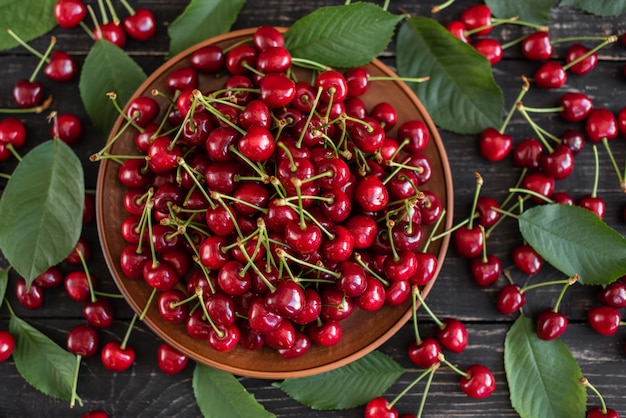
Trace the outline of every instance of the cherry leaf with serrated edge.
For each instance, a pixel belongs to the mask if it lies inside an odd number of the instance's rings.
[[[92,47],[86,58],[81,72],[79,84],[80,95],[84,106],[94,126],[103,134],[108,133],[119,115],[107,94],[116,93],[118,103],[123,107],[142,82],[146,79],[146,75],[140,66],[120,48],[105,40],[99,40]]]
[[[185,9],[168,27],[168,33],[170,40],[169,56],[172,56],[195,44],[217,35],[228,32],[235,21],[241,8],[245,5],[245,0],[192,0]]]
[[[377,5],[369,3],[353,3],[348,5],[322,7],[295,22],[284,35],[286,47],[294,57],[315,61],[331,67],[356,67],[370,62],[385,50],[390,41],[396,26],[403,16],[391,14]]]
[[[0,306],[1,308],[4,301],[4,298],[8,284],[8,282],[9,270],[0,270]]]
[[[507,333],[504,345],[504,362],[512,406],[522,418],[584,417],[585,413],[587,392],[585,388],[577,380],[583,376],[581,370],[572,354],[565,344],[559,339],[548,341],[540,340],[536,333],[533,320],[524,316],[519,316]]]
[[[485,4],[491,9],[493,16],[500,18],[505,18],[518,17],[520,21],[538,24],[547,24],[550,22],[549,15],[550,10],[556,0],[533,0],[513,1],[491,0],[485,0]]]
[[[524,239],[547,261],[564,274],[570,277],[578,273],[579,283],[591,285],[606,285],[626,274],[626,238],[603,222],[599,217],[587,209],[575,206],[556,204],[546,204],[527,209],[518,219],[520,231]]]
[[[23,378],[32,386],[46,395],[69,401],[72,394],[72,387],[77,365],[76,356],[63,349],[48,337],[26,322],[12,314],[9,323],[9,329],[15,340],[15,347],[12,355],[17,369]]]
[[[199,408],[205,418],[220,418],[224,417],[235,418],[246,418],[250,417],[267,418],[275,417],[275,415],[267,411],[245,388],[237,379],[234,375],[197,363],[194,369],[192,383],[194,394]]]
[[[364,404],[373,398],[382,395],[406,370],[390,357],[378,351],[374,351],[360,359],[334,370],[316,375],[301,378],[287,379],[273,384],[295,400],[313,409],[322,410],[341,409],[350,409]]]
[[[504,101],[503,93],[494,80],[491,67],[487,59],[472,47],[455,37],[439,23],[429,18],[421,17],[409,18],[400,28],[396,48],[396,61],[399,75],[403,77],[431,77],[428,81],[408,84],[422,102],[436,124],[444,129],[463,134],[476,134],[490,126],[499,126],[502,120]]]
[[[35,278],[51,266],[61,262],[73,249],[79,239],[82,228],[82,214],[84,203],[84,176],[82,164],[72,149],[61,140],[49,140],[39,145],[26,154],[14,171],[3,192],[0,202],[0,247],[4,255],[11,265],[26,281],[29,286]]]
[[[57,24],[53,11],[55,5],[58,0],[0,0],[0,37],[0,50],[5,50],[13,48],[20,44],[11,36],[7,33],[6,29],[11,29],[22,39],[26,42],[30,41],[43,35],[53,29]]]
[[[600,16],[617,16],[626,12],[626,0],[561,0],[558,7],[562,7],[566,6]]]

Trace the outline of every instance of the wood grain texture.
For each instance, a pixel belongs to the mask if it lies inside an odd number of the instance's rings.
[[[123,373],[113,374],[105,370],[97,357],[83,360],[78,391],[86,405],[70,410],[66,403],[45,396],[28,385],[18,373],[12,359],[0,364],[0,417],[78,417],[90,409],[105,409],[113,417],[200,417],[191,387],[192,363],[179,375],[167,376],[157,368],[156,349],[160,341],[144,324],[138,324],[129,341],[137,352],[137,360],[131,369]],[[467,261],[457,256],[451,247],[438,280],[427,301],[438,316],[455,316],[467,324],[470,341],[466,352],[448,358],[462,367],[479,362],[493,369],[498,383],[496,393],[488,399],[477,401],[466,397],[458,388],[458,377],[445,368],[437,372],[426,403],[425,417],[517,417],[509,402],[502,357],[504,336],[514,317],[499,315],[494,307],[497,290],[507,282],[503,277],[492,287],[483,290],[474,284],[468,273]],[[614,337],[602,337],[592,331],[586,323],[586,311],[595,304],[595,287],[573,286],[566,294],[560,308],[571,320],[563,339],[577,359],[583,372],[604,395],[608,405],[626,415],[626,357],[624,353],[625,331],[621,329]],[[512,166],[510,160],[488,164],[477,153],[477,137],[458,135],[441,130],[441,134],[449,157],[455,190],[455,221],[460,221],[469,214],[474,188],[473,172],[478,171],[485,179],[482,193],[502,201],[522,171]],[[555,106],[564,91],[581,91],[590,96],[596,107],[605,107],[615,112],[625,106],[626,81],[623,73],[626,60],[626,48],[618,42],[599,52],[600,63],[592,73],[583,77],[570,76],[565,86],[555,91],[529,91],[523,102],[531,106]],[[12,273],[7,297],[18,315],[64,346],[68,330],[83,321],[81,305],[71,300],[61,288],[47,290],[43,309],[33,311],[22,308],[14,297],[13,286],[16,278]],[[242,10],[234,28],[238,29],[266,24],[285,26],[322,6],[343,4],[344,0],[249,0]],[[127,50],[148,74],[162,64],[168,49],[167,26],[185,8],[185,1],[136,0],[129,2],[135,7],[146,7],[153,11],[159,23],[156,37],[148,43],[129,42]],[[598,18],[569,9],[554,8],[551,15],[550,35],[554,39],[572,36],[622,34],[626,29],[624,17]],[[268,410],[280,417],[358,417],[363,415],[363,407],[345,411],[314,411],[292,400],[266,380],[241,378],[242,383]],[[488,251],[499,256],[515,282],[522,284],[562,278],[562,274],[547,265],[537,278],[522,274],[513,267],[509,252],[522,241],[514,221],[506,220],[494,231],[488,242]],[[518,45],[505,50],[504,59],[494,67],[494,74],[505,95],[506,107],[511,106],[520,88],[522,74],[531,77],[539,64],[522,60]],[[598,193],[607,203],[606,221],[625,235],[626,223],[623,217],[626,197],[620,190],[606,153],[600,148],[600,179]],[[0,107],[12,107],[12,87],[15,80],[28,76],[38,61],[21,48],[1,52]],[[557,188],[577,198],[590,192],[593,184],[592,146],[588,145],[577,157],[573,176],[557,183]],[[54,96],[53,111],[74,113],[88,122],[78,94],[78,81],[63,84],[45,82],[46,91]],[[87,225],[82,233],[94,251],[89,266],[103,292],[117,292],[101,254],[95,225]],[[103,145],[104,139],[86,122],[86,136],[75,150],[85,163],[86,185],[92,194],[96,186],[97,165],[86,160]],[[52,32],[57,38],[59,47],[69,51],[81,65],[92,43],[81,29],[70,31],[57,29]],[[412,327],[408,323],[380,349],[410,369],[406,347],[413,337]],[[112,303],[118,320],[111,329],[99,331],[101,344],[122,337],[133,313],[124,300],[114,299]],[[19,116],[27,125],[28,141],[23,153],[50,136],[50,126],[44,114]],[[529,316],[554,303],[560,288],[545,288],[529,294],[525,311]],[[563,123],[556,114],[537,114],[534,120],[553,134],[558,134],[567,128],[584,129],[582,124]],[[396,13],[402,10],[414,15],[431,16],[430,9],[436,2],[391,1],[390,10]],[[397,403],[399,411],[415,413],[421,399],[423,385],[419,384]],[[444,24],[456,18],[465,9],[479,0],[459,0],[434,17]],[[528,125],[516,116],[506,130],[517,141],[534,134]],[[507,25],[494,29],[493,37],[510,40],[529,32],[529,28]],[[394,398],[416,376],[415,372],[408,372],[385,393],[388,399]],[[626,160],[626,142],[619,138],[611,144],[619,164]],[[420,331],[425,335],[434,332],[434,324],[420,311]],[[380,59],[392,68],[395,63],[392,42]],[[0,329],[8,328],[9,311],[4,307],[0,311]],[[567,44],[555,46],[555,58],[563,59]],[[48,44],[47,36],[32,42],[42,52]],[[0,164],[0,171],[10,173],[16,164],[8,162]],[[62,264],[65,273],[81,267]],[[596,399],[590,395],[590,403],[597,404]]]

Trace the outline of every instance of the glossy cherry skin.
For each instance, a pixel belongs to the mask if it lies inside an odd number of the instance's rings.
[[[496,381],[494,375],[489,369],[481,365],[475,364],[468,367],[465,372],[469,375],[469,377],[465,376],[461,377],[461,390],[469,396],[473,398],[480,399],[488,397],[495,391],[496,385]]]
[[[479,149],[482,156],[489,161],[498,161],[504,158],[509,154],[513,147],[513,140],[511,136],[501,133],[496,129],[492,127],[487,127],[481,134],[479,141]]]
[[[569,148],[572,152],[575,155],[584,149],[585,143],[585,139],[584,135],[580,132],[576,130],[572,129],[567,129],[560,135],[561,143]]]
[[[86,412],[82,416],[81,414],[81,418],[109,418],[109,414],[106,411],[102,410],[94,410]]]
[[[445,25],[445,28],[454,36],[467,44],[469,40],[466,34],[467,30],[464,23],[460,20],[452,21]]]
[[[442,320],[442,326],[437,330],[436,335],[437,339],[443,347],[453,352],[458,353],[464,351],[468,343],[468,336],[467,331],[463,323],[456,319],[452,318],[446,318]]]
[[[595,307],[590,309],[587,316],[590,326],[597,332],[603,335],[608,336],[612,335],[616,333],[621,323],[621,314],[619,310],[608,306],[603,306],[599,307]]]
[[[133,364],[135,357],[135,353],[134,349],[128,346],[124,347],[121,347],[121,343],[117,341],[110,341],[101,349],[101,359],[102,363],[106,369],[115,372],[121,372],[126,370]]]
[[[603,219],[606,211],[606,205],[605,200],[597,196],[586,195],[581,197],[580,197],[578,201],[578,205],[587,209],[598,216],[601,219]]]
[[[145,8],[137,8],[135,13],[124,18],[123,23],[124,29],[129,36],[134,39],[140,41],[146,41],[152,38],[156,31],[156,21],[151,11]]]
[[[578,122],[584,120],[589,114],[593,108],[593,104],[590,98],[585,94],[577,92],[569,92],[563,94],[560,99],[560,103],[562,110],[560,114],[563,119],[569,122]]]
[[[453,232],[454,245],[457,252],[461,257],[468,258],[473,258],[479,256],[482,251],[484,243],[484,235],[481,230],[481,229],[475,226],[470,230],[465,224]]]
[[[101,39],[106,40],[120,48],[124,49],[126,42],[126,35],[121,25],[112,22],[100,24],[94,31],[94,40],[97,41]]]
[[[554,191],[555,183],[554,178],[540,171],[527,173],[522,180],[521,187],[535,192],[549,199]],[[540,203],[546,202],[542,199],[534,196],[530,199]]]
[[[113,319],[112,307],[110,303],[107,299],[98,299],[94,301],[87,301],[83,308],[83,315],[90,325],[99,328],[109,328],[113,323]]]
[[[37,106],[42,103],[44,94],[44,89],[41,83],[34,81],[32,82],[25,79],[17,80],[14,86],[13,93],[14,101],[19,108],[31,108]]]
[[[586,418],[618,418],[620,417],[618,413],[613,409],[609,408],[606,408],[606,412],[603,412],[601,407],[595,407],[590,409],[589,409],[586,414]]]
[[[262,51],[270,47],[282,47],[286,44],[283,36],[281,32],[272,26],[266,25],[262,25],[257,28],[254,33],[252,41],[254,45],[257,50]]]
[[[79,142],[83,135],[84,128],[82,122],[77,116],[67,113],[69,114],[61,114],[57,116],[56,120],[53,124],[51,130],[52,137],[60,139],[70,146],[74,145]]]
[[[389,401],[383,397],[377,397],[372,399],[366,404],[364,414],[364,418],[398,418],[399,414],[395,406],[389,406]]]
[[[552,56],[553,49],[550,37],[548,31],[538,31],[533,33],[532,33],[525,38],[522,43],[522,53],[527,59],[537,61],[544,61],[548,59]]]
[[[358,182],[355,195],[357,203],[366,211],[375,212],[385,208],[389,201],[389,195],[387,189],[380,179],[372,175],[365,177]]]
[[[618,134],[618,130],[617,121],[614,114],[609,110],[605,108],[594,108],[589,114],[586,120],[585,130],[590,141],[595,142],[600,142],[604,138],[611,140],[616,138]]]
[[[35,310],[40,308],[43,304],[44,297],[43,290],[36,283],[31,283],[30,287],[27,290],[26,280],[20,277],[16,282],[15,287],[15,293],[17,298],[21,305],[28,309]]]
[[[216,326],[222,334],[220,336],[212,327],[209,331],[208,342],[211,347],[218,351],[225,352],[229,351],[236,347],[240,337],[240,333],[238,328],[235,324],[231,325],[222,325],[220,324]]]
[[[596,51],[567,69],[572,73],[581,76],[589,73],[595,68],[598,62],[598,56]],[[590,49],[579,43],[574,43],[568,48],[566,56],[566,63],[570,63],[589,52]]]
[[[188,357],[168,344],[164,342],[159,345],[157,349],[157,363],[160,370],[167,374],[173,375],[182,372],[188,362]]]
[[[294,343],[291,347],[287,348],[281,348],[277,349],[278,354],[283,358],[287,359],[291,359],[299,357],[305,354],[310,348],[312,343],[310,337],[306,334],[302,332],[295,330],[295,339]]]
[[[66,340],[66,347],[68,351],[74,354],[81,355],[82,357],[89,358],[96,354],[98,347],[98,335],[96,330],[88,325],[84,324],[81,324],[74,327],[69,333]]]
[[[507,315],[516,311],[524,305],[525,301],[525,294],[521,290],[521,286],[514,284],[508,284],[501,289],[498,295],[497,300],[497,308],[500,313],[504,315]]]
[[[503,56],[503,51],[502,44],[498,40],[491,38],[478,38],[471,43],[474,48],[480,53],[486,57],[491,65],[493,65],[501,61]]]
[[[546,341],[556,339],[564,333],[568,324],[568,319],[562,312],[555,312],[553,309],[549,308],[548,309],[542,310],[538,316],[536,322],[536,331],[539,338]]]
[[[64,51],[58,50],[51,53],[49,63],[44,66],[44,73],[51,81],[64,82],[73,79],[78,72],[78,67],[73,57]]]
[[[440,361],[439,356],[442,350],[440,345],[435,338],[430,337],[426,337],[419,343],[414,341],[409,344],[408,351],[408,355],[411,361],[417,366],[425,369]]]
[[[6,330],[0,330],[0,362],[6,361],[11,355],[13,351],[15,346],[15,342],[14,338],[10,332]]]
[[[501,272],[501,264],[499,259],[494,254],[488,254],[485,261],[482,256],[480,256],[473,258],[470,263],[470,271],[475,283],[482,287],[486,287],[496,282],[500,276]]]
[[[307,332],[312,341],[316,344],[326,347],[334,346],[339,343],[342,337],[343,333],[340,322],[332,320],[327,320],[319,324],[314,322],[309,324],[307,327]]]
[[[543,258],[529,245],[524,244],[514,248],[512,252],[512,257],[515,264],[520,271],[527,274],[535,274],[539,272],[543,265]]]
[[[562,65],[557,61],[548,61],[537,69],[534,75],[534,82],[538,87],[546,89],[558,88],[564,85],[567,79],[567,74]]]
[[[574,156],[571,150],[565,145],[559,145],[554,149],[552,153],[547,154],[543,154],[540,162],[543,172],[557,180],[561,180],[566,178],[574,171]]]
[[[271,73],[264,76],[259,83],[260,94],[260,99],[271,109],[287,106],[295,97],[296,93],[296,89],[295,82],[285,76],[286,75],[275,73]]]
[[[538,169],[540,166],[540,161],[544,151],[543,145],[536,138],[525,138],[516,145],[513,155],[513,161],[516,166],[532,169]]]
[[[225,57],[222,48],[216,45],[207,45],[196,50],[190,57],[190,64],[196,70],[208,73],[216,73],[222,70],[225,64]]]
[[[41,274],[35,278],[34,283],[35,283],[42,288],[51,288],[55,287],[59,285],[63,282],[63,275],[60,269],[55,266],[51,266],[45,271]]]
[[[58,0],[54,7],[54,15],[60,27],[67,29],[71,29],[79,25],[85,17],[87,13],[87,8],[82,0]]]
[[[626,307],[626,283],[619,280],[614,282],[599,290],[596,294],[596,298],[603,304],[618,309]]]
[[[301,286],[292,280],[285,280],[278,285],[275,290],[266,296],[265,303],[266,307],[271,310],[284,317],[293,318],[298,316],[303,310],[306,304],[306,298],[305,293]]]

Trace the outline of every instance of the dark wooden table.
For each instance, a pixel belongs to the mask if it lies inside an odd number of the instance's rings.
[[[91,409],[105,409],[112,417],[200,416],[191,386],[192,362],[180,375],[168,376],[158,370],[155,353],[159,340],[144,324],[138,323],[130,341],[137,353],[135,364],[127,371],[115,374],[105,370],[97,357],[83,361],[78,390],[86,406],[70,410],[66,402],[56,400],[39,393],[22,379],[11,359],[0,364],[0,417],[62,417],[79,416]],[[503,344],[505,333],[515,317],[499,315],[495,308],[496,293],[507,282],[503,276],[494,286],[484,289],[474,284],[468,272],[468,263],[451,248],[437,282],[427,301],[439,316],[455,316],[465,323],[469,332],[469,347],[461,354],[448,357],[459,364],[483,363],[494,371],[498,384],[496,392],[486,400],[471,400],[458,389],[458,376],[448,369],[440,370],[435,379],[426,404],[425,417],[502,417],[517,416],[510,404],[503,364]],[[560,307],[570,320],[570,324],[562,339],[569,346],[585,374],[605,396],[608,405],[626,415],[626,357],[624,353],[625,334],[622,329],[614,337],[600,337],[586,324],[586,310],[596,304],[593,287],[572,286]],[[452,168],[455,191],[455,221],[461,221],[469,213],[474,187],[474,171],[480,172],[484,178],[483,194],[502,200],[521,172],[512,166],[510,158],[497,163],[487,163],[477,154],[477,136],[462,136],[441,130]],[[582,77],[570,76],[566,85],[554,91],[532,90],[527,97],[528,105],[553,106],[565,91],[582,91],[591,97],[596,107],[605,107],[616,113],[626,104],[626,80],[623,73],[626,60],[626,47],[618,43],[599,51],[600,62],[590,75]],[[7,296],[18,315],[63,346],[68,330],[83,321],[81,304],[71,301],[62,287],[46,291],[44,307],[34,312],[21,307],[14,296],[15,276],[11,275]],[[285,26],[322,6],[343,4],[343,1],[253,0],[243,8],[233,28],[253,27],[263,24]],[[77,80],[67,84],[43,83],[54,98],[52,109],[61,112],[73,112],[82,118],[88,128],[85,137],[75,150],[85,163],[87,190],[94,192],[98,167],[86,158],[100,148],[104,139],[91,127],[79,97]],[[166,27],[185,7],[187,2],[143,0],[130,3],[152,9],[159,23],[156,38],[146,43],[129,42],[127,49],[148,75],[162,63],[168,47]],[[345,411],[313,411],[293,400],[265,380],[241,378],[242,384],[270,411],[280,417],[355,417],[363,415],[363,407]],[[564,8],[551,12],[550,33],[553,39],[572,36],[622,34],[626,29],[624,17],[600,18]],[[507,108],[519,92],[521,75],[531,76],[539,64],[523,60],[518,45],[505,51],[504,60],[494,66],[496,80],[504,91]],[[624,215],[626,196],[620,191],[606,153],[600,148],[601,172],[598,193],[607,203],[606,222],[626,235]],[[0,53],[3,75],[0,79],[0,107],[12,107],[12,87],[15,80],[30,74],[38,60],[21,48]],[[517,283],[524,284],[530,278],[515,269],[510,256],[511,249],[521,241],[515,222],[504,222],[488,240],[489,251],[499,256]],[[557,190],[566,191],[576,198],[590,192],[593,184],[593,160],[591,147],[587,146],[577,157],[574,175],[557,183]],[[94,252],[89,268],[100,280],[102,291],[117,291],[100,254],[96,225],[85,226],[83,234]],[[92,43],[81,30],[68,31],[57,28],[53,32],[60,46],[82,63]],[[379,349],[410,368],[405,349],[413,336],[410,323]],[[111,329],[98,331],[102,343],[122,336],[133,313],[123,300],[113,300],[117,321]],[[28,130],[27,150],[49,137],[49,126],[45,114],[21,116]],[[526,311],[529,315],[553,304],[559,289],[551,288],[533,293]],[[436,2],[392,1],[389,10],[396,13],[403,9],[414,15],[432,16],[429,10]],[[548,131],[558,134],[568,127],[583,129],[581,124],[564,124],[557,114],[545,114],[537,119]],[[479,2],[475,0],[458,0],[455,4],[433,17],[444,23],[456,19],[465,8]],[[417,412],[423,386],[418,385],[397,404],[401,412]],[[517,141],[533,135],[530,127],[517,115],[506,130]],[[529,32],[528,28],[507,25],[494,30],[493,37],[510,40]],[[415,377],[409,373],[398,380],[385,394],[390,400]],[[546,265],[536,280],[561,279],[563,274]],[[613,148],[621,165],[626,153],[626,141],[618,137]],[[4,307],[0,312],[0,329],[8,329],[9,312]],[[394,67],[393,42],[381,58]],[[435,326],[420,312],[422,332],[427,332]],[[563,61],[567,43],[555,46],[555,57]],[[48,42],[47,35],[32,43],[38,50],[44,50]],[[9,173],[15,166],[4,162],[0,171]]]

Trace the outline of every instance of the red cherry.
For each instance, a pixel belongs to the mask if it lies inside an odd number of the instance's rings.
[[[84,3],[80,0],[58,0],[54,7],[54,15],[59,25],[60,26],[65,29],[71,29],[79,25],[83,20],[87,13],[87,9]]]
[[[121,25],[112,22],[100,24],[94,31],[94,40],[97,41],[101,39],[104,39],[122,49],[126,46],[126,35]]]
[[[501,61],[503,55],[503,51],[501,43],[497,40],[492,38],[479,38],[474,40],[471,44],[476,50],[487,58],[491,65],[493,65]]]
[[[207,45],[194,51],[190,58],[191,66],[196,70],[208,73],[216,73],[222,70],[225,65],[225,57],[222,48],[216,45]]]
[[[63,282],[63,275],[60,269],[56,266],[52,266],[35,278],[34,283],[43,288],[51,288],[55,287],[59,285]]]
[[[472,259],[470,265],[470,271],[475,283],[482,287],[486,287],[496,282],[501,273],[501,264],[499,259],[494,255],[488,253],[486,260],[483,260],[483,257],[479,256]]]
[[[43,291],[37,284],[33,283],[27,288],[26,282],[24,278],[19,278],[16,282],[15,289],[15,293],[17,298],[21,305],[28,309],[35,310],[40,308],[43,304],[43,297],[44,299]]]
[[[541,311],[536,320],[536,329],[538,337],[543,340],[552,340],[558,338],[566,329],[568,324],[568,320],[566,316],[560,312],[556,312],[552,309],[546,309]]]
[[[87,301],[83,308],[83,315],[90,325],[99,328],[108,328],[112,326],[113,322],[112,306],[107,299],[98,299],[95,301]]]
[[[152,38],[156,31],[156,21],[152,12],[145,8],[140,8],[135,11],[135,13],[128,16],[123,20],[124,29],[129,36],[134,39],[140,41],[146,41]]]
[[[492,127],[487,127],[481,134],[479,141],[479,149],[482,156],[489,161],[498,161],[507,156],[513,147],[513,140],[511,136],[501,133],[496,129]]]
[[[601,219],[603,219],[606,211],[606,204],[603,198],[596,196],[586,195],[579,198],[578,202],[578,206],[585,208],[589,210],[593,213],[597,215]]]
[[[626,284],[622,281],[618,280],[608,285],[597,292],[596,297],[602,304],[610,306],[618,309],[626,307]]]
[[[543,146],[540,141],[534,138],[526,138],[519,142],[516,147],[513,156],[513,160],[514,164],[520,167],[532,169],[538,169],[540,166],[540,161],[544,151]]]
[[[127,347],[122,347],[120,342],[116,341],[110,341],[102,348],[101,355],[101,361],[106,369],[115,372],[121,372],[129,368],[135,360],[135,352],[133,348],[126,346]]]
[[[81,121],[77,116],[67,113],[69,114],[62,114],[57,116],[56,119],[52,125],[51,132],[53,138],[58,138],[71,146],[79,142],[83,135],[83,125]]]
[[[618,413],[614,410],[610,408],[606,408],[606,412],[603,412],[603,409],[600,407],[596,407],[589,409],[586,414],[586,418],[618,418],[620,417]]]
[[[557,61],[548,61],[539,67],[534,74],[534,82],[538,87],[546,89],[558,88],[564,85],[567,79],[567,74],[561,63]]]
[[[560,99],[560,104],[563,109],[561,112],[561,117],[568,122],[578,122],[584,120],[589,114],[593,108],[593,104],[590,98],[586,95],[582,93],[573,92],[569,92],[562,95]]]
[[[0,330],[0,362],[6,361],[11,355],[13,351],[15,346],[15,342],[14,338],[10,332],[5,330]]]
[[[553,48],[548,31],[537,31],[527,36],[522,42],[522,53],[527,59],[537,61],[543,61],[548,59],[552,56]]]
[[[258,27],[253,35],[253,43],[256,49],[262,51],[270,47],[284,47],[285,42],[282,33],[278,30],[272,26],[264,25]]]
[[[441,353],[441,347],[435,338],[430,337],[426,337],[419,343],[414,341],[409,344],[408,351],[408,355],[411,361],[420,368],[428,368],[439,361],[439,356]]]
[[[372,399],[366,404],[364,414],[364,418],[398,418],[399,414],[395,406],[389,406],[389,402],[385,398],[381,397],[377,397]]]
[[[365,211],[375,212],[384,209],[387,205],[389,201],[388,193],[386,187],[380,179],[372,175],[365,177],[358,182],[356,190],[356,201]]]
[[[478,220],[480,225],[486,228],[493,226],[501,217],[501,213],[496,210],[500,207],[499,203],[493,198],[488,196],[478,196],[476,207],[479,216]]]
[[[554,178],[542,172],[536,171],[538,172],[531,172],[527,173],[522,180],[521,187],[535,192],[549,199],[554,191],[555,183]],[[533,195],[532,200],[541,203],[545,202],[543,200]]]
[[[274,73],[268,73],[259,81],[260,98],[270,109],[279,108],[286,106],[295,98],[296,92],[296,86],[294,81],[282,74]]]
[[[574,155],[578,154],[584,148],[585,144],[585,139],[584,135],[580,132],[576,130],[572,129],[567,129],[560,135],[561,143],[566,146],[571,150]]]
[[[179,373],[184,369],[188,362],[188,357],[168,344],[164,342],[159,345],[157,349],[157,363],[160,370],[165,373],[171,375]]]
[[[44,90],[43,86],[41,83],[24,79],[20,79],[14,84],[13,93],[14,101],[19,108],[31,108],[39,105],[43,102]]]
[[[66,51],[56,50],[50,55],[49,62],[44,68],[44,73],[50,80],[54,81],[63,82],[68,81],[74,78],[78,71],[77,65],[74,59]]]
[[[484,235],[481,230],[481,229],[475,226],[471,229],[464,225],[454,231],[453,234],[454,245],[457,252],[461,257],[468,258],[473,258],[479,256],[483,250],[484,240]]]
[[[606,306],[599,307],[595,307],[589,310],[587,316],[590,326],[597,332],[606,336],[610,336],[616,333],[621,323],[621,315],[620,311],[612,307]]]
[[[460,19],[464,24],[468,31],[472,31],[479,28],[484,28],[473,33],[476,35],[486,35],[490,33],[492,29],[492,22],[491,9],[487,6],[483,4],[477,4],[469,7],[462,12]]]
[[[103,410],[94,410],[86,412],[82,416],[81,414],[81,418],[109,418],[109,416],[107,412]]]
[[[609,110],[605,108],[596,108],[591,111],[588,116],[586,121],[585,130],[589,139],[593,142],[600,142],[604,138],[611,140],[615,139],[618,133],[617,121],[614,114]]]
[[[461,388],[469,397],[480,399],[488,397],[495,391],[496,385],[496,381],[492,372],[484,366],[475,364],[470,366],[466,369],[467,376],[461,376]]]
[[[529,245],[524,244],[514,248],[512,254],[513,261],[520,271],[527,274],[537,274],[541,269],[543,265],[543,258]]]
[[[98,335],[95,329],[85,324],[81,324],[74,327],[69,333],[66,340],[66,347],[68,351],[86,358],[92,357],[96,354],[98,347]]]
[[[597,52],[595,52],[590,55],[570,67],[569,66],[569,71],[574,74],[581,76],[587,74],[593,70],[597,64],[598,60]],[[589,52],[590,49],[579,43],[574,43],[568,48],[566,56],[566,63],[570,63]]]
[[[466,349],[468,342],[468,338],[467,331],[463,323],[456,319],[452,318],[445,318],[442,322],[442,326],[437,330],[436,335],[437,339],[443,347],[455,353],[460,353]]]
[[[542,170],[546,175],[550,176],[556,180],[561,180],[566,178],[574,171],[574,156],[570,148],[564,145],[558,145],[551,153],[543,155],[540,162]]]
[[[467,44],[469,40],[466,35],[467,29],[465,25],[462,21],[458,20],[456,21],[452,21],[445,25],[445,28],[454,36]]]
[[[514,312],[524,305],[525,301],[525,294],[521,290],[521,286],[513,284],[508,284],[501,289],[498,295],[497,300],[497,309],[501,314],[506,315]]]

